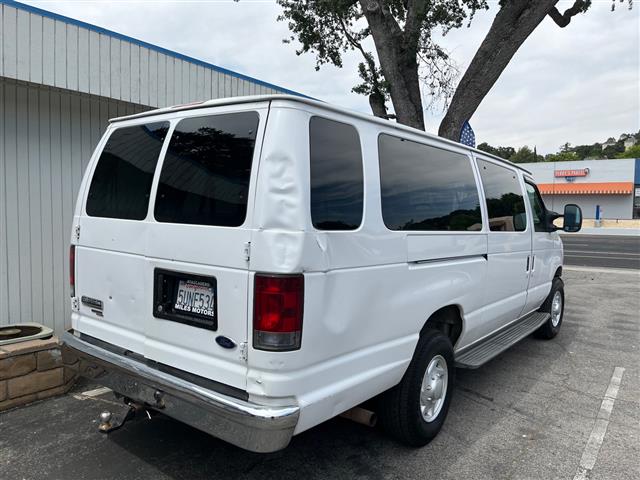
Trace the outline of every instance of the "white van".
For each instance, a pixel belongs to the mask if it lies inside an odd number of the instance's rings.
[[[443,424],[453,392],[456,367],[476,368],[531,333],[547,339],[556,336],[563,317],[562,243],[552,220],[562,216],[547,210],[528,171],[480,151],[394,123],[304,98],[277,95],[225,99],[157,110],[112,120],[89,164],[77,199],[71,245],[72,329],[64,337],[64,352],[81,358],[80,373],[112,389],[132,406],[161,412],[243,448],[260,453],[285,448],[292,436],[366,402],[389,433],[407,445],[422,446],[435,436]],[[582,212],[574,204],[565,208],[564,231],[579,231]],[[101,426],[107,431],[121,424],[104,413]]]

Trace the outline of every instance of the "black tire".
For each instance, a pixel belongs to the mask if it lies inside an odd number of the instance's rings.
[[[564,284],[561,278],[557,277],[553,279],[551,290],[545,301],[540,308],[539,311],[548,313],[552,316],[533,334],[538,338],[550,340],[558,334],[562,325],[565,301],[564,300]],[[553,318],[553,299],[558,291],[561,299],[561,300],[559,321],[554,325]]]
[[[448,411],[454,388],[455,378],[455,369],[452,345],[448,337],[437,330],[427,330],[422,334],[411,362],[401,381],[398,385],[381,395],[378,411],[379,422],[385,431],[403,444],[414,447],[424,446],[434,438],[442,427]],[[445,361],[447,369],[447,383],[443,401],[438,414],[430,422],[426,421],[422,414],[420,404],[420,397],[423,378],[430,363],[439,354]]]

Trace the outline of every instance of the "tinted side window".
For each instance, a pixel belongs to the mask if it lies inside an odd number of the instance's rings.
[[[527,193],[532,207],[533,215],[534,230],[537,232],[545,232],[544,217],[545,208],[542,200],[535,186],[527,182],[525,182]]]
[[[321,230],[356,230],[361,224],[363,211],[363,171],[360,141],[356,129],[350,125],[318,117],[312,117],[309,124],[310,150],[311,214],[313,226]]]
[[[250,175],[259,117],[256,112],[235,113],[183,119],[178,123],[170,140],[161,173],[155,206],[155,219],[162,222],[224,226],[239,226],[245,222]]]
[[[491,231],[524,231],[526,227],[526,218],[524,200],[516,172],[507,168],[482,160],[478,160],[478,164],[485,194]]]
[[[116,129],[110,136],[99,158],[90,186],[86,207],[86,211],[89,216],[141,220],[145,218],[147,213],[152,180],[161,148],[169,127],[169,122],[160,122]]]
[[[464,155],[383,134],[379,136],[378,144],[381,181],[381,197],[383,218],[387,227],[392,230],[419,230],[470,231],[481,230],[482,224],[478,192],[470,160]]]

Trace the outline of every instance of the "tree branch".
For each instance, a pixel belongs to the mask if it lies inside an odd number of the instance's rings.
[[[375,65],[372,59],[363,48],[361,43],[355,39],[351,33],[348,29],[342,18],[336,15],[336,17],[347,40],[350,44],[362,54],[371,74],[376,90],[380,90],[380,86],[377,81]]]
[[[366,17],[370,18],[367,13],[378,15],[392,36],[402,36],[403,32],[400,26],[391,14],[379,0],[360,0],[361,7]]]
[[[420,89],[416,52],[406,49],[404,43],[404,33],[389,9],[386,1],[378,0],[360,0],[362,11],[366,19],[377,50],[379,63],[384,77],[389,87],[389,91],[398,122],[424,131],[424,119]]]
[[[528,37],[543,20],[559,0],[512,0],[505,3],[497,13],[488,33],[481,44],[460,82],[452,99],[446,114],[439,127],[439,135],[458,142],[464,121],[470,119],[482,101],[509,63],[517,51]]]
[[[406,44],[417,45],[421,30],[421,26],[425,11],[426,4],[427,4],[426,0],[406,0],[406,14],[404,34],[405,42]]]
[[[378,77],[375,64],[372,56],[365,51],[361,43],[355,39],[345,23],[343,18],[334,14],[348,42],[357,50],[361,53],[368,68],[370,73],[373,91],[369,96],[369,102],[374,115],[381,118],[388,118],[388,114],[385,103],[385,96],[382,87],[378,81]]]
[[[571,18],[576,15],[585,11],[588,7],[590,2],[585,0],[575,0],[574,4],[562,14],[560,12],[555,6],[550,10],[548,14],[559,27],[563,28],[567,26],[571,22]]]

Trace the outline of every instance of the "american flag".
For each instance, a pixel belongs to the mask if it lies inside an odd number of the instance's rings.
[[[462,128],[460,136],[460,143],[470,146],[475,148],[476,144],[475,143],[475,134],[468,121],[465,121]]]

